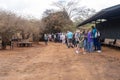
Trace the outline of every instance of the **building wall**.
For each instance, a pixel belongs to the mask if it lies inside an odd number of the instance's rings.
[[[104,38],[116,39],[120,39],[120,19],[116,20],[112,20],[100,23],[96,25],[97,29],[101,32],[101,36]]]

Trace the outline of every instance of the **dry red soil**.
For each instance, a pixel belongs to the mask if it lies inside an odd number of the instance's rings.
[[[103,51],[101,54],[97,53],[85,54],[86,55],[80,54],[75,54],[74,49],[69,49],[64,45],[57,43],[49,43],[49,45],[47,46],[43,45],[45,44],[41,42],[40,45],[34,45],[34,47],[26,48],[16,48],[13,50],[0,50],[0,80],[120,80],[120,50],[110,49],[112,48],[103,47]]]

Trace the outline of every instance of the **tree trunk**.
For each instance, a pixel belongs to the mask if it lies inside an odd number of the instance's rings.
[[[5,41],[2,41],[2,48],[3,50],[7,48],[6,47],[7,45]]]

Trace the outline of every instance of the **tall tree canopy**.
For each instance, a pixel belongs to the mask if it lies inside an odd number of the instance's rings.
[[[78,20],[83,20],[90,17],[91,15],[95,14],[95,10],[90,8],[82,7],[80,5],[80,1],[76,0],[73,0],[69,1],[61,1],[53,2],[53,6],[57,7],[60,11],[64,11],[67,12],[68,16],[73,20],[80,19]]]
[[[12,40],[12,36],[19,32],[21,32],[23,36],[22,38],[25,39],[24,35],[27,34],[28,34],[28,36],[31,34],[33,34],[38,37],[39,39],[38,35],[39,37],[39,33],[42,31],[40,31],[41,29],[41,25],[40,27],[41,21],[40,20],[36,20],[32,19],[28,20],[30,19],[26,19],[16,15],[16,14],[13,13],[8,11],[0,10],[0,37],[2,38],[2,42],[3,42],[5,46],[1,48],[5,49],[6,47],[6,42],[7,44],[10,40],[11,38]]]
[[[93,9],[88,8],[84,7],[80,7],[79,4],[79,2],[74,0],[74,1],[72,0],[70,1],[61,1],[53,2],[53,4],[52,5],[58,8],[58,10],[52,9],[48,9],[43,13],[42,24],[43,27],[45,32],[52,33],[64,31],[71,30],[75,30],[76,26],[75,27],[76,23],[77,23],[86,19],[87,18],[88,18],[94,14],[95,12],[95,10]],[[73,22],[74,20],[75,24],[74,26]]]
[[[70,20],[70,19],[68,15],[65,11],[62,11],[52,12],[48,14],[46,14],[46,10],[44,14],[44,15],[48,15],[45,17],[43,17],[42,22],[43,23],[45,28],[45,32],[52,33],[60,32],[65,31],[66,31],[66,28],[74,23]],[[50,11],[49,10],[49,12],[50,12]]]

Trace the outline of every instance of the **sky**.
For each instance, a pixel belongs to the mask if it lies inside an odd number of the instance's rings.
[[[54,1],[55,2],[59,0],[0,0],[0,9],[11,11],[18,14],[18,15],[27,16],[32,16],[32,17],[40,19],[43,13],[46,9],[48,9],[55,8],[51,5]],[[86,7],[95,9],[96,11],[100,11],[102,9],[112,6],[119,4],[120,4],[120,0],[78,0],[80,3],[80,5]],[[61,0],[63,1],[65,0]],[[68,1],[70,0],[66,0]]]

